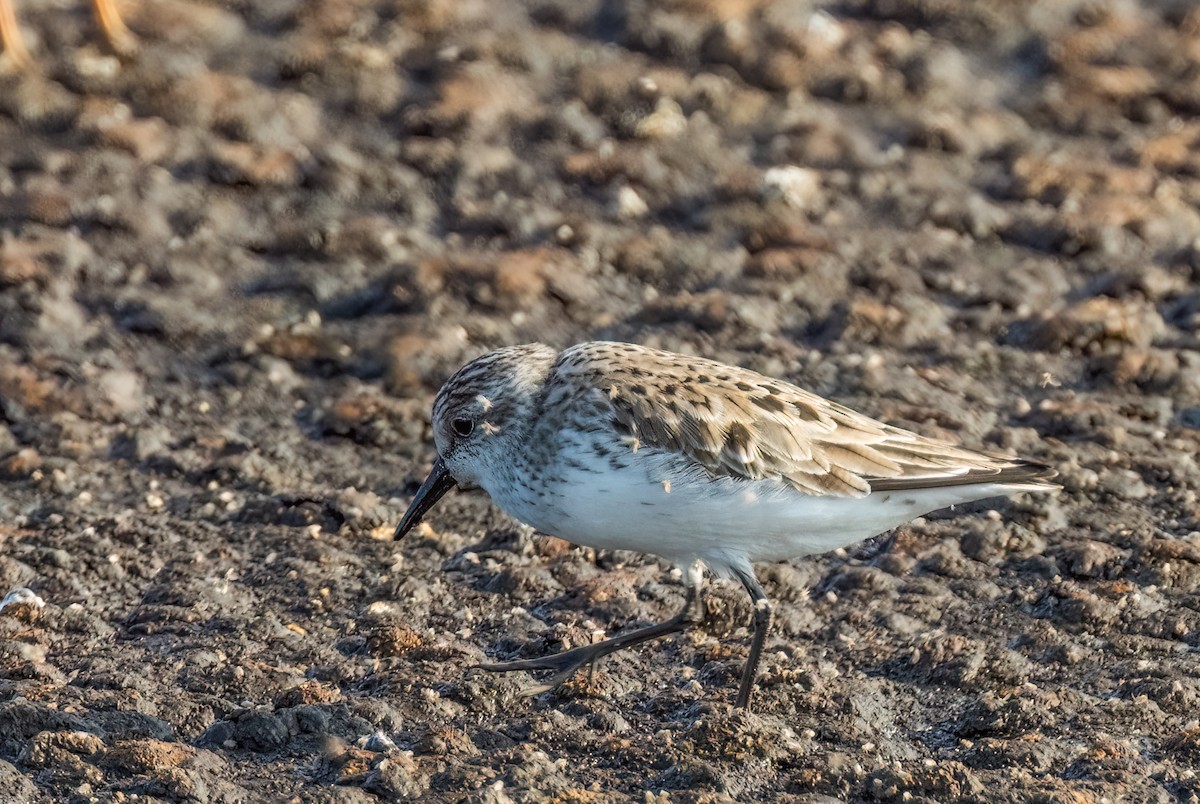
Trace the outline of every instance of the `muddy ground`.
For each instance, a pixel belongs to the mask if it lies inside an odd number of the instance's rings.
[[[358,801],[428,797],[448,801],[722,800],[1159,801],[1200,796],[1200,469],[1200,14],[1187,2],[868,0],[838,2],[401,0],[125,4],[141,50],[115,57],[81,3],[22,0],[18,11],[39,67],[0,79],[0,591],[26,587],[38,596],[0,611],[0,785],[6,800]],[[749,607],[736,587],[718,584],[707,629],[615,657],[557,693],[521,699],[530,676],[469,673],[473,661],[543,653],[668,616],[683,600],[669,567],[636,555],[597,553],[526,532],[478,496],[453,495],[401,546],[389,535],[433,457],[427,415],[435,389],[464,360],[500,345],[540,340],[559,346],[590,338],[625,339],[739,363],[793,381],[899,425],[1054,464],[1065,489],[933,515],[859,549],[759,569],[779,612],[753,714],[729,707],[748,642]]]

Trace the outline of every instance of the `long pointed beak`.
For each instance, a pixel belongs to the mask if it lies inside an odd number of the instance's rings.
[[[430,473],[417,492],[395,532],[394,539],[401,540],[445,494],[456,485],[456,481],[447,469],[440,456],[434,463]]]

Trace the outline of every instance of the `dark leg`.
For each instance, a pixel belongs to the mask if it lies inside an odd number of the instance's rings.
[[[738,708],[748,709],[751,696],[755,683],[762,652],[772,619],[771,603],[751,570],[743,571],[735,569],[735,573],[751,597],[754,609],[754,632],[749,653],[735,704]]]
[[[523,691],[522,696],[536,695],[555,688],[568,679],[576,670],[616,651],[685,630],[703,620],[704,610],[702,595],[702,571],[698,564],[688,571],[687,599],[682,610],[667,621],[608,639],[537,659],[526,659],[495,663],[483,663],[475,666],[481,669],[496,672],[508,672],[518,670],[556,670],[555,675],[543,683]]]

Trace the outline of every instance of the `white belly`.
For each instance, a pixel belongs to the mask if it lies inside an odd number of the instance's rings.
[[[874,493],[862,498],[808,496],[779,481],[747,481],[725,477],[714,478],[674,455],[644,449],[621,470],[597,459],[581,468],[564,468],[557,473],[549,494],[532,499],[513,494],[512,483],[488,492],[505,511],[542,531],[581,545],[652,553],[683,565],[700,558],[718,573],[756,561],[774,561],[829,551],[862,541],[923,514],[958,503],[1013,493],[1014,488],[990,484]]]

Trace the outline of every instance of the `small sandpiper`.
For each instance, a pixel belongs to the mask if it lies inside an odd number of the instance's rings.
[[[1055,471],[1041,464],[964,449],[880,422],[787,383],[742,368],[627,343],[586,342],[558,352],[540,343],[504,348],[470,361],[445,383],[433,404],[432,425],[438,456],[394,534],[402,539],[452,487],[483,488],[505,512],[541,531],[583,546],[654,553],[684,569],[688,597],[682,610],[668,621],[549,656],[479,665],[489,671],[552,670],[556,673],[533,691],[551,690],[580,668],[618,650],[684,630],[703,620],[702,579],[704,565],[719,576],[737,578],[749,594],[754,606],[754,632],[735,705],[748,707],[772,616],[771,605],[751,565],[821,553],[862,541],[931,511],[962,503],[1020,492],[1056,490]]]

